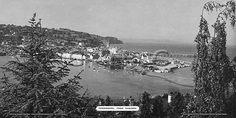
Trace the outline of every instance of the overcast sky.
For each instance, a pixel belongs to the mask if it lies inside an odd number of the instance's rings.
[[[183,42],[192,43],[197,33],[202,7],[208,0],[0,0],[0,24],[28,25],[28,21],[32,16],[34,12],[37,12],[37,18],[42,18],[43,27],[54,28],[69,28],[75,30],[106,36],[112,36],[120,38],[132,38],[132,40],[141,39],[165,39]],[[228,27],[228,44],[235,44],[236,36],[236,30]],[[224,3],[225,0],[216,0],[217,2]]]

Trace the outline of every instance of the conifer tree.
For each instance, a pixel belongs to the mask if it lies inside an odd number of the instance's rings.
[[[194,93],[195,96],[194,101],[190,102],[188,109],[192,109],[194,113],[225,113],[225,106],[226,96],[229,92],[229,86],[232,82],[234,78],[233,76],[232,69],[230,66],[230,62],[228,57],[226,54],[226,22],[230,21],[231,26],[234,27],[235,23],[235,1],[231,0],[225,4],[221,4],[213,1],[208,2],[203,6],[201,18],[199,28],[200,28],[195,40],[197,44],[197,56],[194,61],[192,70],[194,73],[194,80],[195,84]],[[215,22],[212,26],[214,30],[213,36],[211,35],[209,30],[208,23],[204,16],[204,11],[214,11],[215,9],[220,11],[217,17]],[[208,116],[211,117],[220,117],[218,116]],[[207,115],[203,117],[208,117]]]
[[[142,102],[141,112],[141,116],[140,114],[141,118],[150,118],[151,116],[151,105],[150,98],[150,94],[145,91],[143,94],[141,104]]]
[[[30,20],[31,27],[26,31],[27,37],[24,43],[26,46],[20,49],[25,53],[25,57],[13,61],[9,61],[2,69],[6,72],[10,73],[11,75],[3,77],[2,79],[5,85],[4,84],[3,90],[0,94],[0,99],[3,107],[4,117],[10,117],[12,113],[22,114],[23,113],[51,113],[55,114],[58,113],[63,114],[68,116],[65,117],[78,117],[83,115],[89,100],[85,93],[81,95],[80,91],[83,87],[80,85],[79,80],[81,79],[79,75],[80,73],[72,78],[68,79],[68,82],[60,84],[56,86],[55,84],[60,81],[65,77],[68,76],[70,70],[68,66],[70,64],[57,59],[58,57],[56,54],[59,50],[55,48],[50,48],[46,45],[44,36],[44,32],[41,27],[41,19],[36,23],[36,12]]]

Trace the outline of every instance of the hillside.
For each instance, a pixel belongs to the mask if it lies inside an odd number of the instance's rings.
[[[97,35],[91,34],[85,32],[81,32],[72,30],[65,28],[56,29],[54,28],[48,29],[50,28],[42,28],[45,33],[45,38],[52,42],[53,44],[53,42],[59,45],[62,43],[68,44],[75,45],[82,41],[85,42],[91,42],[90,40],[94,40],[92,42],[108,42],[111,44],[123,44],[123,42],[114,37],[105,37]],[[27,31],[29,28],[29,26],[22,26],[10,25],[0,24],[0,42],[2,45],[2,42],[6,42],[9,44],[21,44],[22,42],[22,40],[26,34],[24,34],[24,31]]]

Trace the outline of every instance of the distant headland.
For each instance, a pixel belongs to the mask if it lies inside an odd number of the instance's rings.
[[[102,41],[107,41],[111,44],[123,44],[123,41],[122,41],[115,37],[107,36],[106,37],[88,33],[84,32],[76,31],[66,28],[61,28],[57,29],[53,28],[42,28],[45,32],[45,34],[46,38],[47,38],[64,41],[65,42],[73,43],[84,40],[92,39],[96,39]],[[14,43],[20,42],[24,34],[21,32],[29,28],[29,26],[19,26],[11,24],[0,24],[0,42],[7,41],[5,40],[11,41],[7,39],[13,39]]]

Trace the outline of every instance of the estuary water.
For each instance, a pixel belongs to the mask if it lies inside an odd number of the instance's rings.
[[[81,74],[82,79],[80,81],[84,88],[81,93],[87,88],[89,90],[90,96],[96,96],[100,95],[104,97],[108,95],[113,98],[121,99],[125,96],[126,97],[132,96],[134,98],[138,98],[140,94],[142,94],[145,90],[151,94],[160,95],[165,93],[169,93],[171,91],[179,91],[183,93],[192,92],[193,88],[193,74],[191,71],[191,67],[188,67],[175,70],[174,73],[163,73],[143,75],[135,73],[128,72],[122,69],[118,70],[110,70],[109,68],[105,68],[98,65],[94,62],[84,62],[84,65],[79,67],[70,67],[71,70],[68,77],[65,78],[55,85],[57,85],[61,83],[66,82],[68,78],[72,77],[77,74],[82,70],[85,70]],[[181,44],[173,45],[168,45],[140,43],[124,43],[126,44],[111,45],[116,47],[120,47],[123,49],[131,50],[140,52],[144,51],[153,52],[159,49],[167,49],[170,53],[187,54],[192,54],[196,52],[195,45],[179,45]],[[234,47],[229,47],[227,53],[231,59],[236,56],[236,52]],[[10,57],[0,57],[0,67],[8,61],[13,59]],[[192,61],[194,58],[182,58],[182,60],[187,60]],[[0,77],[4,76],[3,75],[0,68]]]

